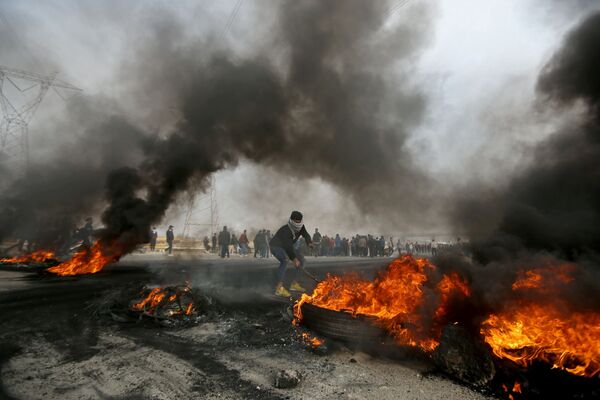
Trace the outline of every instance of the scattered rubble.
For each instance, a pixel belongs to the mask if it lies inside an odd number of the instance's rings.
[[[274,387],[281,389],[288,389],[296,387],[301,382],[302,376],[298,371],[294,370],[280,370],[277,374],[274,380]]]

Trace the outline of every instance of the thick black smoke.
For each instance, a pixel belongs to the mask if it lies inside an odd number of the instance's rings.
[[[484,240],[475,243],[474,250],[477,260],[486,263],[494,260],[513,259],[520,254],[541,251],[551,252],[564,259],[573,260],[597,255],[600,250],[600,74],[600,55],[597,50],[600,45],[600,13],[595,13],[587,18],[567,36],[562,46],[543,69],[538,81],[537,88],[540,97],[547,107],[557,107],[557,113],[568,107],[579,107],[581,122],[575,125],[565,127],[535,148],[533,164],[516,176],[504,191],[493,195],[472,198],[463,204],[457,222],[462,226],[496,226],[491,235]]]
[[[26,183],[20,182],[5,203],[3,235],[14,232],[35,209],[44,214],[66,205],[75,212],[83,213],[103,203],[97,187],[101,187],[109,206],[103,211],[104,239],[121,242],[126,251],[145,240],[151,224],[159,222],[167,209],[192,182],[203,182],[214,172],[245,159],[271,166],[295,176],[320,177],[340,187],[368,214],[384,213],[391,207],[402,212],[394,215],[407,224],[421,217],[430,199],[424,189],[429,182],[414,166],[404,146],[408,129],[422,120],[425,98],[409,85],[398,85],[398,73],[408,80],[409,66],[423,43],[429,29],[427,8],[416,6],[410,21],[395,28],[383,27],[389,16],[389,6],[381,2],[348,1],[288,1],[280,4],[272,46],[251,56],[240,58],[229,53],[214,39],[201,40],[189,37],[177,19],[164,13],[157,15],[150,31],[141,33],[122,69],[121,79],[126,85],[132,106],[145,109],[150,117],[174,110],[180,117],[171,133],[157,137],[116,112],[88,129],[116,137],[104,143],[118,152],[114,159],[106,159],[110,151],[73,160],[48,169],[42,163],[39,173],[34,172]],[[15,208],[5,206],[32,196],[31,192],[52,190],[58,198],[34,199]],[[95,143],[83,143],[80,149],[90,149]],[[142,152],[142,157],[128,156],[128,152]],[[69,188],[62,192],[57,184]]]

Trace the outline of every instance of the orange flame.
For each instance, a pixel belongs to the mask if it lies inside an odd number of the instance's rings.
[[[188,286],[175,288],[171,287],[163,288],[154,288],[140,301],[132,305],[131,308],[136,311],[141,311],[151,315],[157,314],[158,308],[167,304],[177,304],[179,309],[180,310],[169,310],[168,316],[181,315],[190,315],[195,312],[193,301],[191,301],[185,306],[180,302],[182,293],[190,293],[191,290]]]
[[[362,280],[355,274],[347,274],[343,276],[329,276],[316,287],[311,296],[304,294],[294,307],[296,319],[302,320],[301,308],[302,304],[309,303],[322,308],[347,312],[353,315],[362,315],[372,317],[394,337],[398,343],[403,345],[416,346],[426,351],[433,351],[437,346],[442,327],[435,324],[436,320],[446,315],[448,302],[453,295],[470,296],[470,290],[467,284],[456,274],[445,275],[433,289],[439,302],[433,317],[434,324],[427,328],[422,315],[421,308],[425,300],[424,289],[429,280],[428,274],[437,268],[425,259],[416,258],[406,255],[395,260],[373,281]]]
[[[303,332],[301,335],[302,340],[308,345],[314,348],[318,348],[319,347],[325,343],[325,341],[317,337],[313,336],[306,332]]]
[[[11,263],[20,263],[39,262],[43,263],[44,262],[53,260],[57,259],[55,253],[51,251],[40,250],[20,257],[4,258],[0,259],[0,262]]]
[[[525,304],[507,308],[503,313],[489,315],[482,325],[481,332],[486,342],[491,346],[494,353],[499,357],[508,359],[522,366],[529,366],[533,360],[538,360],[549,362],[555,368],[559,368],[576,375],[591,377],[600,374],[600,314],[591,312],[567,314],[554,305]]]
[[[526,367],[536,360],[547,362],[553,366],[575,375],[590,377],[600,375],[600,312],[569,312],[568,307],[561,299],[546,295],[559,285],[566,285],[574,279],[569,275],[574,265],[567,264],[518,272],[518,278],[512,286],[512,291],[543,294],[544,302],[540,303],[533,300],[516,300],[505,305],[501,312],[492,314],[482,323],[481,332],[484,339],[491,347],[496,356],[510,360],[522,366]]]
[[[513,386],[512,392],[517,393],[522,393],[521,390],[521,386],[519,382],[517,381],[516,380]]]
[[[102,242],[98,240],[91,248],[87,248],[78,252],[69,260],[46,270],[61,276],[71,276],[83,274],[93,274],[99,272],[107,265],[118,260],[122,254],[116,251],[116,246],[111,247],[106,245]]]

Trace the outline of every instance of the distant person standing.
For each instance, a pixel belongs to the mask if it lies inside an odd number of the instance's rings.
[[[342,242],[342,240],[339,234],[336,234],[334,241],[334,256],[339,256],[341,252]]]
[[[269,244],[272,237],[271,234],[270,230],[267,230],[265,234],[264,244],[265,252],[265,257],[268,258],[270,257],[270,249]]]
[[[437,256],[438,244],[435,240],[436,239],[432,239],[431,244],[431,252],[432,256]]]
[[[225,256],[230,257],[229,250],[229,246],[231,242],[231,237],[230,232],[227,231],[227,226],[224,226],[222,231],[219,233],[218,242],[219,245],[221,249],[221,253],[220,256],[221,258],[225,258]]]
[[[210,244],[210,240],[209,240],[208,236],[205,236],[203,240],[203,244],[206,251],[209,252],[210,252],[211,248]]]
[[[211,240],[212,242],[212,252],[216,253],[217,249],[217,235],[218,234],[214,233]]]
[[[367,238],[364,236],[360,236],[359,241],[358,239],[359,254],[360,256],[365,257],[367,256]]]
[[[172,255],[172,253],[174,238],[173,226],[169,225],[168,229],[166,232],[166,241],[168,246],[166,250],[167,253],[168,251],[168,255]]]
[[[269,245],[269,241],[267,235],[267,230],[265,229],[263,229],[263,233],[261,237],[262,238],[261,243],[261,248],[260,255],[261,253],[261,258],[266,258],[267,256],[268,249]]]
[[[240,252],[242,256],[247,256],[248,252],[248,246],[249,242],[246,231],[245,229],[242,234],[240,236],[238,240],[240,249]]]
[[[315,228],[315,231],[312,238],[313,244],[313,255],[316,257],[320,255],[320,246],[321,248],[322,235],[319,233],[318,228]]]
[[[232,251],[234,254],[238,253],[238,246],[239,242],[235,234],[232,234],[231,237],[231,241]]]
[[[304,256],[298,251],[294,250],[294,245],[300,237],[303,237],[307,245],[312,246],[312,241],[302,221],[303,215],[298,211],[293,211],[289,219],[287,224],[283,225],[275,234],[269,243],[272,255],[279,261],[278,274],[278,281],[275,292],[276,296],[289,297],[290,293],[284,286],[284,281],[288,258],[292,261],[295,268],[293,272],[293,278],[289,290],[300,291],[306,290],[298,284],[298,270],[304,266]]]
[[[158,235],[158,233],[156,227],[152,227],[152,229],[150,233],[150,240],[149,244],[150,248],[150,251],[154,252],[155,251]]]
[[[257,258],[257,254],[261,253],[263,238],[263,231],[259,230],[257,234],[255,236],[253,241],[254,247],[254,258]]]

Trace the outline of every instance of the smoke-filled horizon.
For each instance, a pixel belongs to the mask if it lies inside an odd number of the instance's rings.
[[[56,226],[68,225],[71,221],[56,221],[62,216],[102,215],[107,235],[135,243],[145,240],[150,225],[160,223],[187,190],[202,190],[211,174],[249,164],[260,166],[264,175],[252,199],[237,198],[236,188],[223,188],[235,202],[258,206],[258,212],[276,210],[277,215],[260,215],[269,225],[284,220],[291,209],[325,210],[308,226],[335,229],[338,220],[342,229],[359,230],[365,225],[382,233],[409,231],[462,231],[462,224],[448,225],[445,219],[457,195],[447,176],[424,169],[417,133],[431,118],[432,92],[416,71],[420,58],[433,41],[438,10],[432,1],[409,5],[401,16],[389,18],[392,3],[355,1],[345,2],[315,2],[284,2],[276,9],[258,1],[247,5],[264,23],[263,34],[252,37],[253,47],[233,50],[218,24],[191,28],[189,20],[163,6],[143,10],[144,24],[136,26],[123,40],[126,56],[117,63],[117,74],[108,81],[119,84],[112,95],[84,95],[69,102],[64,117],[47,120],[43,129],[62,139],[56,151],[39,152],[27,180],[18,182],[2,202],[2,235],[31,233],[41,220]],[[315,180],[336,193],[340,205],[315,205],[311,195],[321,202]],[[107,12],[102,6],[83,7],[84,14],[101,11],[101,15],[124,22],[127,6]],[[110,41],[110,22],[102,32]],[[494,229],[492,219],[483,230]],[[510,175],[501,184],[510,185]],[[47,140],[49,150],[56,145]]]
[[[186,191],[204,188],[211,173],[235,166],[242,160],[256,162],[300,178],[318,177],[337,186],[367,215],[383,214],[391,203],[405,210],[401,217],[411,223],[417,215],[417,209],[432,203],[427,192],[428,178],[415,167],[404,145],[410,128],[421,120],[425,107],[425,98],[418,90],[407,85],[388,90],[394,75],[403,75],[425,40],[429,17],[428,6],[413,10],[413,22],[383,31],[390,7],[383,3],[370,4],[360,1],[316,2],[285,2],[275,12],[274,34],[268,51],[258,50],[253,54],[237,57],[222,46],[214,35],[201,39],[188,34],[178,17],[162,10],[150,15],[148,26],[131,41],[130,55],[120,67],[120,81],[125,83],[125,97],[129,103],[123,111],[96,98],[82,97],[69,107],[65,129],[77,129],[81,136],[71,143],[74,157],[60,163],[34,163],[26,179],[16,181],[3,208],[3,237],[21,227],[29,231],[40,222],[72,210],[79,213],[107,204],[101,213],[105,239],[122,241],[128,247],[145,242],[151,225],[160,222],[168,208]],[[147,129],[148,121],[135,121],[124,113],[129,106],[153,116],[174,112],[176,118],[171,128],[161,136]],[[278,190],[275,184],[264,192]],[[291,199],[289,207],[295,209],[295,200]],[[387,218],[397,218],[395,212]],[[277,58],[279,51],[286,56]]]

